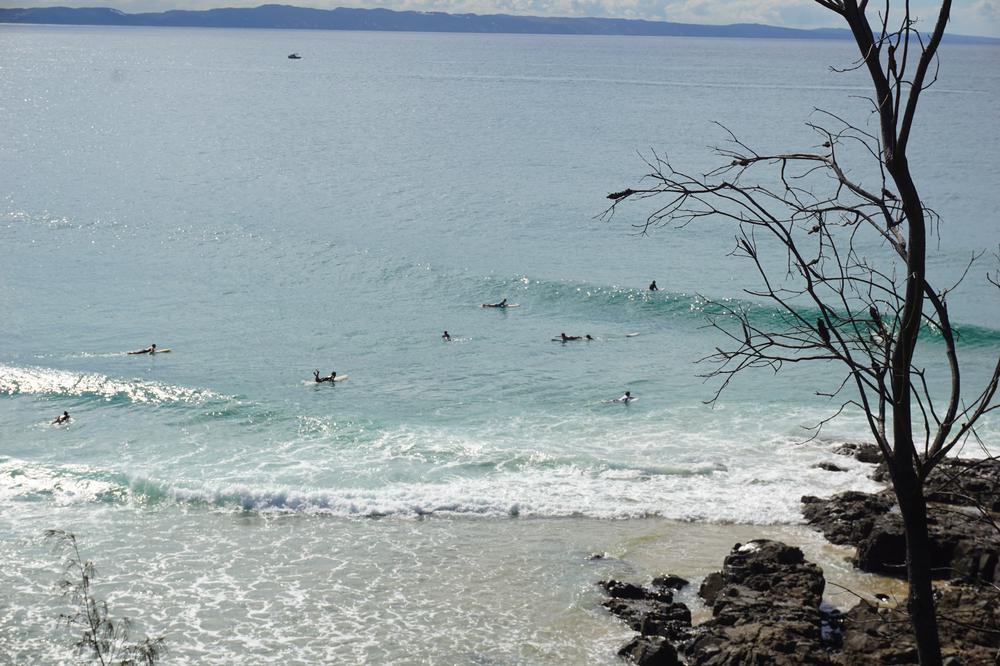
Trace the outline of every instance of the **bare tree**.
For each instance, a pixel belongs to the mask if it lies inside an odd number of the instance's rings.
[[[1000,358],[984,386],[971,394],[963,390],[956,335],[948,314],[947,295],[957,284],[942,288],[929,283],[926,268],[927,236],[937,216],[922,202],[908,164],[907,150],[921,94],[937,79],[937,53],[949,16],[951,1],[942,1],[931,33],[921,32],[908,3],[880,3],[873,29],[867,0],[815,0],[847,21],[861,55],[854,68],[867,71],[874,91],[871,100],[879,129],[872,132],[821,110],[810,127],[819,135],[821,147],[817,152],[758,153],[729,133],[729,142],[716,151],[723,165],[705,175],[689,175],[674,169],[667,159],[652,155],[646,186],[610,194],[609,218],[623,201],[657,197],[657,207],[639,227],[643,233],[658,225],[682,226],[704,220],[731,220],[739,229],[733,254],[750,259],[764,285],[747,293],[777,304],[784,316],[779,328],[752,316],[748,308],[728,306],[710,320],[732,343],[711,355],[722,391],[738,372],[758,366],[779,370],[784,364],[810,361],[837,362],[845,369],[842,379],[828,394],[839,398],[835,416],[850,407],[860,408],[886,463],[903,518],[907,545],[908,609],[922,665],[942,663],[934,604],[924,483],[932,469],[973,431],[978,418],[1000,406],[995,400],[1000,374]],[[941,339],[928,347],[944,354],[948,373],[942,380],[914,362],[919,339],[930,332]],[[871,178],[855,177],[842,161],[860,156],[869,160]],[[991,283],[1000,286],[996,275],[987,275]]]

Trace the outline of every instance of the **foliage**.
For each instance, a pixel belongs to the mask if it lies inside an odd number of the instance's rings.
[[[166,650],[164,637],[146,638],[134,643],[130,638],[131,623],[128,617],[115,621],[111,616],[106,602],[95,597],[93,587],[96,571],[93,561],[83,560],[75,535],[65,530],[45,530],[44,537],[55,542],[57,550],[64,555],[63,569],[64,577],[58,582],[58,587],[75,608],[71,613],[62,614],[60,618],[70,629],[82,629],[82,633],[74,645],[79,653],[104,666],[153,666]]]

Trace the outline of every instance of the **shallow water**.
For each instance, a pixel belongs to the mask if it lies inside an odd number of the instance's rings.
[[[727,257],[733,233],[709,227],[637,237],[638,208],[603,223],[604,194],[636,182],[644,168],[634,151],[653,147],[695,170],[709,165],[706,147],[725,138],[712,119],[745,131],[746,140],[779,148],[817,144],[802,124],[817,105],[865,122],[861,80],[826,70],[853,57],[844,43],[719,40],[0,26],[0,378],[0,510],[10,603],[0,610],[0,653],[16,663],[68,659],[52,587],[58,564],[37,538],[43,528],[72,529],[103,572],[112,606],[169,635],[173,662],[609,663],[625,631],[599,608],[592,584],[609,567],[647,577],[665,568],[695,577],[718,565],[731,543],[768,531],[813,543],[799,523],[799,496],[874,487],[862,465],[843,459],[844,475],[814,469],[835,443],[865,437],[864,422],[848,413],[810,442],[807,430],[835,409],[814,391],[836,379],[824,370],[791,368],[776,380],[764,373],[738,381],[713,409],[704,404],[716,387],[695,363],[719,342],[704,323],[710,300],[749,305],[760,322],[781,316],[742,293],[753,282],[747,266]],[[925,199],[943,216],[941,241],[928,262],[941,284],[960,273],[973,249],[1000,244],[994,220],[997,138],[980,129],[995,120],[997,48],[952,46],[944,56],[941,82],[926,98],[913,148]],[[1000,350],[1000,310],[981,269],[949,301],[973,387]],[[814,547],[826,567],[854,584],[838,553]],[[941,371],[940,344],[928,330],[926,356],[931,374]],[[350,375],[336,386],[312,383],[312,369]],[[151,357],[124,354],[154,342],[174,351]],[[584,559],[592,551],[609,551],[623,562],[595,565]],[[559,333],[594,335],[594,342],[552,343]],[[507,297],[521,307],[499,312],[478,307]],[[631,406],[607,403],[626,389],[640,397]],[[979,432],[994,443],[1000,424],[994,417]],[[49,425],[63,409],[74,415],[68,428]]]

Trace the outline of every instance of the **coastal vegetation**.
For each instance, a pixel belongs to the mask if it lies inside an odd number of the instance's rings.
[[[131,637],[131,621],[126,617],[116,620],[111,615],[106,601],[97,599],[93,585],[97,570],[93,562],[82,558],[76,537],[73,533],[54,529],[45,531],[45,537],[55,542],[56,549],[65,556],[63,564],[64,577],[57,583],[64,596],[70,600],[74,607],[71,612],[61,615],[61,619],[69,628],[82,631],[74,645],[78,652],[92,662],[106,666],[154,666],[166,649],[165,638],[161,636],[134,641]]]
[[[1000,359],[986,372],[985,382],[970,392],[963,383],[957,332],[949,316],[948,297],[985,252],[972,256],[955,284],[934,284],[927,268],[928,240],[940,220],[921,197],[907,154],[922,94],[937,80],[939,48],[949,19],[951,1],[941,2],[931,30],[927,32],[906,2],[869,5],[867,0],[815,0],[847,22],[860,56],[850,69],[868,73],[875,130],[822,110],[809,125],[818,135],[819,151],[759,152],[728,131],[728,143],[716,150],[722,164],[705,175],[686,174],[655,153],[648,161],[651,185],[610,193],[609,218],[623,201],[656,198],[658,205],[639,226],[642,234],[655,227],[727,220],[737,227],[733,255],[750,260],[763,285],[747,293],[775,304],[782,313],[777,326],[750,318],[746,309],[718,304],[722,313],[709,321],[730,343],[709,356],[721,393],[740,372],[758,367],[778,371],[787,365],[814,362],[838,365],[844,372],[831,387],[818,389],[837,404],[832,418],[856,408],[864,415],[901,513],[906,545],[907,612],[921,665],[942,664],[935,596],[926,482],[955,448],[978,439],[974,426],[985,414],[1000,407],[995,398],[1000,380]],[[928,372],[920,359],[941,352],[946,373]],[[918,347],[930,334],[943,343]],[[996,287],[1000,281],[995,272],[985,276]],[[830,419],[816,424],[817,433]]]

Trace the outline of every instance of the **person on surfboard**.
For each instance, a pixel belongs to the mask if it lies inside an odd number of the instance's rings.
[[[505,298],[500,302],[492,304],[482,304],[482,307],[495,308],[507,308],[507,299]]]
[[[52,421],[52,425],[53,424],[57,425],[67,423],[70,421],[70,416],[66,410],[62,414]]]
[[[627,404],[636,399],[635,397],[631,395],[630,391],[626,391],[622,396],[612,401],[614,402]]]
[[[128,352],[129,355],[154,354],[156,353],[156,345],[154,342],[150,347],[140,350]]]
[[[446,329],[441,337],[441,338],[446,341],[450,342],[452,339],[448,331]]]
[[[573,341],[582,340],[581,336],[567,336],[564,332],[560,334],[561,342]]]
[[[659,290],[655,280],[653,280],[650,284],[648,288],[649,291],[657,291]]]
[[[318,369],[314,370],[314,379],[316,383],[321,383],[328,382],[332,383],[336,381],[337,372],[331,371],[331,375],[324,377],[320,377]]]

